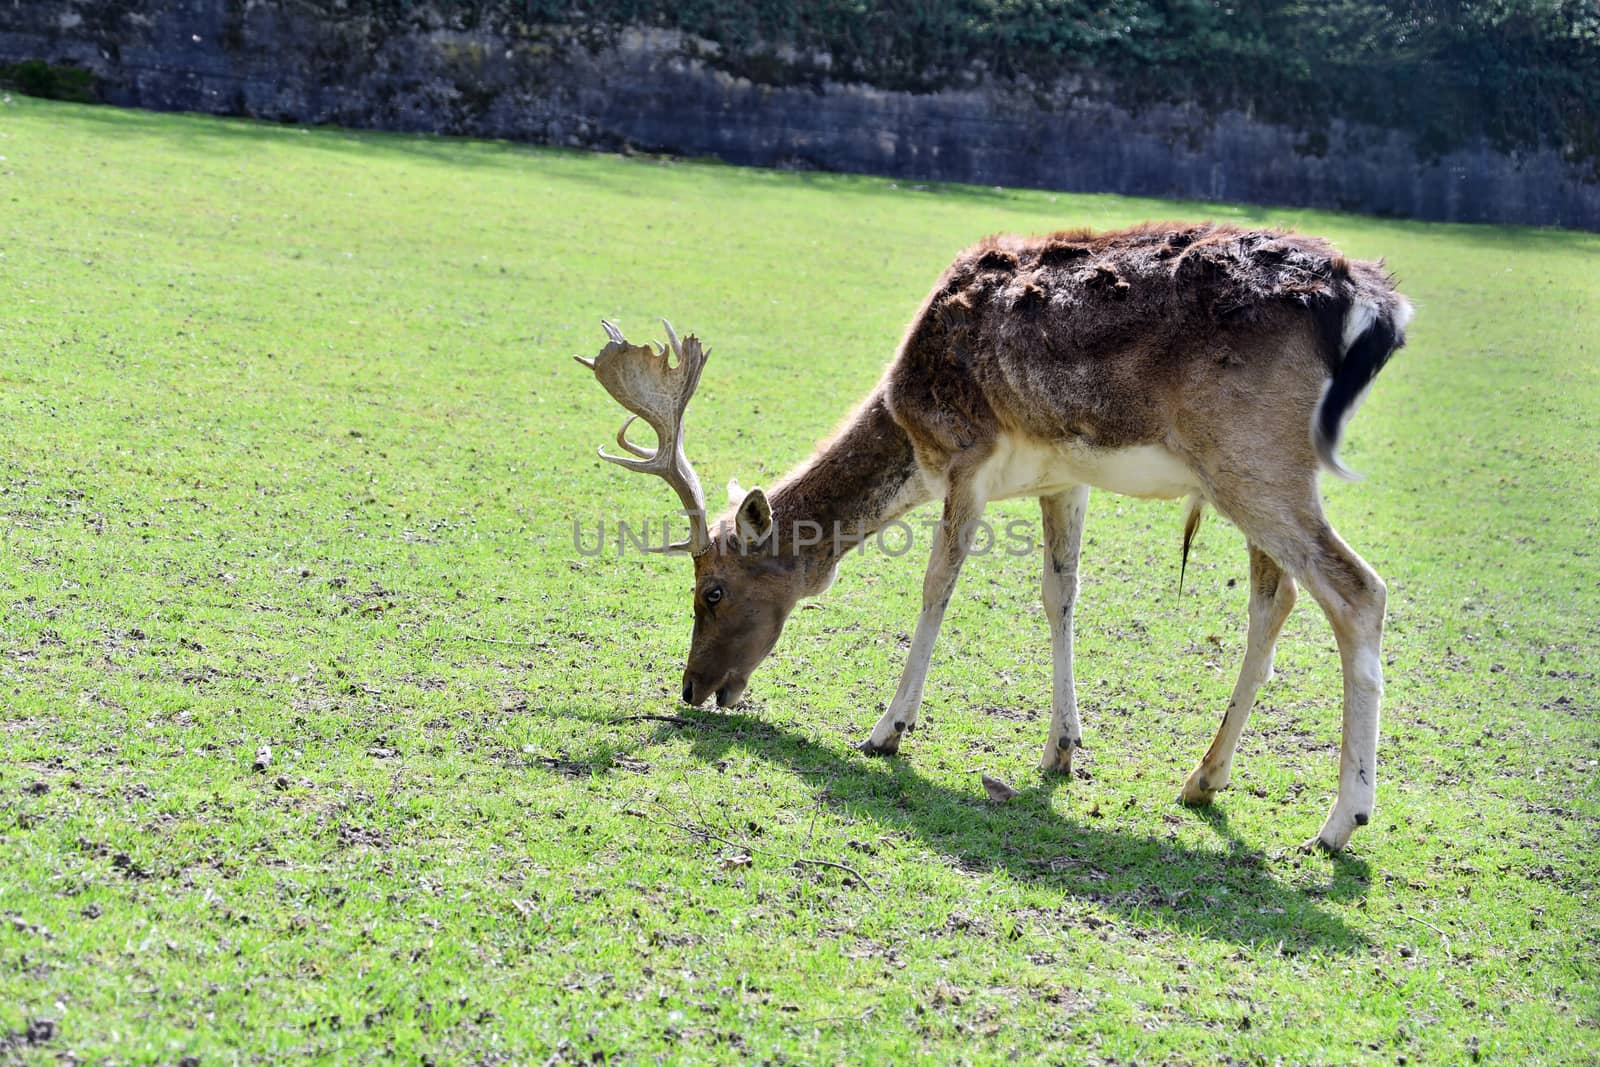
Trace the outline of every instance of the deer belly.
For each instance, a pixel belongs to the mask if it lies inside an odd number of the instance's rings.
[[[1003,437],[992,458],[984,466],[981,476],[988,500],[998,500],[1012,497],[1046,495],[1083,484],[1129,496],[1149,498],[1176,498],[1198,490],[1200,484],[1188,467],[1174,454],[1160,445],[1142,445],[1116,449],[1099,449],[1071,443],[1052,444]]]

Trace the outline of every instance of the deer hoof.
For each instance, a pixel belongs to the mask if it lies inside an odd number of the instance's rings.
[[[1221,786],[1214,784],[1208,776],[1200,771],[1195,771],[1178,794],[1178,802],[1191,808],[1204,808],[1214,800]]]
[[[887,743],[882,745],[874,743],[870,737],[861,743],[858,747],[859,751],[869,756],[897,756],[899,740],[901,735],[897,733],[890,738]]]
[[[1299,845],[1299,850],[1303,853],[1321,853],[1331,856],[1336,856],[1342,852],[1343,848],[1326,841],[1320,834]]]
[[[1041,772],[1048,774],[1060,774],[1070,777],[1072,773],[1072,758],[1075,745],[1063,737],[1059,743],[1047,745],[1040,763]]]

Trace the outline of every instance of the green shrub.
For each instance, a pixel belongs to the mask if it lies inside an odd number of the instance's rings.
[[[71,65],[54,65],[38,60],[28,60],[6,66],[0,66],[0,83],[25,95],[44,98],[85,103],[95,102],[96,98],[93,73],[83,68]]]

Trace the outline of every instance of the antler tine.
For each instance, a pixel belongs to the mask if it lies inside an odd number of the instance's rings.
[[[603,447],[596,450],[600,457],[627,469],[643,473],[654,473],[668,478],[670,471],[670,463],[662,460],[660,450],[647,450],[626,439],[626,431],[639,416],[631,414],[628,419],[623,423],[616,436],[617,443],[625,450],[638,458],[632,459],[607,453]]]
[[[686,338],[680,339],[669,321],[662,317],[661,321],[669,338],[671,350],[680,364],[689,366],[692,380],[697,384],[700,373],[709,354],[709,350],[704,349],[696,336],[691,334]]]
[[[705,363],[705,354],[694,336],[681,341],[670,325],[665,323],[674,359],[669,359],[666,346],[630,345],[615,324],[601,320],[609,342],[592,361],[579,358],[622,406],[631,413],[616,435],[617,443],[629,456],[613,455],[600,448],[599,456],[629,470],[659,475],[676,491],[690,520],[690,538],[664,550],[701,552],[711,544],[703,494],[697,477],[685,454],[682,445],[684,415]],[[626,433],[637,418],[643,418],[656,433],[658,445],[652,452],[629,440]]]
[[[681,541],[674,542],[660,546],[649,545],[645,547],[645,551],[655,553],[664,554],[684,552],[693,554],[701,551],[696,546],[692,537]]]
[[[656,453],[636,445],[627,439],[626,434],[628,429],[639,416],[631,415],[623,424],[617,433],[616,440],[620,447],[634,455],[646,459],[653,459]]]

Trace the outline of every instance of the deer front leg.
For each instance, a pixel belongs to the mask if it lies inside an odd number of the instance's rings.
[[[942,621],[985,503],[970,478],[951,473],[943,512],[925,576],[922,605],[905,668],[892,701],[860,749],[871,756],[896,754],[903,735],[914,730],[920,706],[926,675]]]
[[[1079,486],[1069,490],[1040,498],[1043,519],[1044,549],[1042,597],[1051,633],[1053,668],[1052,704],[1049,730],[1041,762],[1041,771],[1071,775],[1073,751],[1082,745],[1073,671],[1073,610],[1079,586],[1077,573],[1089,487]]]
[[[1217,791],[1226,787],[1230,779],[1232,759],[1259,689],[1271,676],[1274,651],[1278,636],[1295,602],[1295,583],[1270,556],[1255,545],[1250,545],[1250,577],[1249,624],[1246,650],[1239,676],[1216,736],[1199,764],[1184,783],[1180,796],[1183,803],[1195,806],[1209,804]]]

